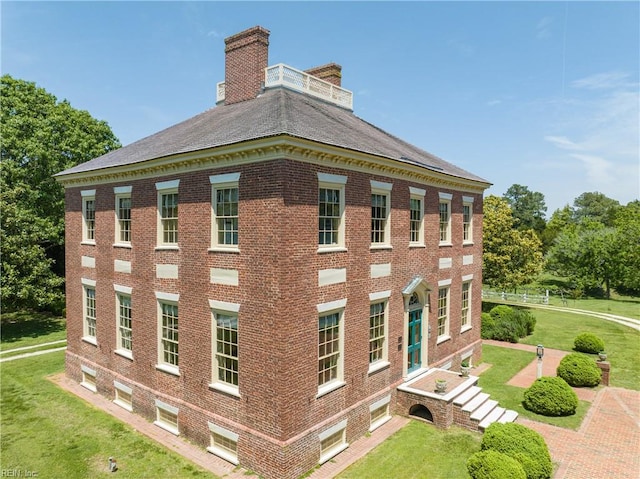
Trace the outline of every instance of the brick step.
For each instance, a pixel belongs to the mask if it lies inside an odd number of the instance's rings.
[[[466,390],[461,394],[454,399],[453,404],[458,406],[462,406],[468,402],[474,397],[481,392],[482,388],[476,386],[472,386]]]
[[[462,411],[466,412],[470,412],[474,411],[479,407],[489,398],[489,394],[480,392],[462,407]]]
[[[498,419],[498,422],[502,423],[513,422],[517,419],[518,415],[519,415],[518,412],[511,410],[506,410],[504,414]]]
[[[496,407],[487,414],[483,420],[479,423],[478,427],[480,430],[484,430],[491,424],[499,420],[502,416],[505,413],[506,409],[501,407]]]
[[[481,421],[484,418],[498,405],[497,401],[489,399],[483,403],[480,407],[474,410],[470,417],[473,420]]]

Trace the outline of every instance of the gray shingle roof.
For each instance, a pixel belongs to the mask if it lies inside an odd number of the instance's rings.
[[[455,177],[487,183],[487,181],[439,158],[396,137],[361,119],[349,111],[306,95],[283,88],[267,89],[263,94],[252,100],[213,108],[191,118],[145,138],[62,172],[55,176],[94,171],[119,166],[130,165],[154,159],[253,140],[281,135],[288,135],[342,148],[389,158],[425,167]]]

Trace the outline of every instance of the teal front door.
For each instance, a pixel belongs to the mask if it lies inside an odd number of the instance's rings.
[[[408,336],[407,359],[408,359],[407,368],[408,373],[415,371],[421,367],[421,353],[422,309],[417,309],[415,310],[409,311]]]

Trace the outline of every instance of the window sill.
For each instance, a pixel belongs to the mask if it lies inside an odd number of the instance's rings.
[[[468,325],[470,326],[466,326],[462,327],[460,332],[461,334],[472,329],[472,326]]]
[[[130,360],[133,360],[133,356],[131,351],[122,349],[117,349],[113,351],[116,354]]]
[[[83,240],[81,243],[81,245],[85,245],[94,246],[96,245],[95,241],[87,240]]]
[[[439,247],[452,247],[453,245],[454,244],[448,241],[446,242],[441,242],[439,243]]]
[[[392,419],[392,416],[388,415],[378,420],[371,424],[369,428],[369,432],[373,432],[376,429],[380,427]]]
[[[451,340],[451,336],[448,335],[438,336],[436,344],[440,344],[449,340]]]
[[[216,247],[212,247],[208,248],[208,252],[213,252],[232,253],[238,254],[240,253],[240,249],[236,246],[237,247],[222,247],[218,246]]]
[[[391,250],[394,248],[389,244],[371,244],[370,249],[371,250]]]
[[[323,385],[318,388],[318,392],[315,399],[317,399],[329,393],[346,385],[344,381],[335,380],[327,384]]]
[[[177,245],[159,245],[155,247],[155,251],[179,251],[179,246]]]
[[[423,243],[410,243],[409,246],[409,248],[426,248],[426,245]]]
[[[319,464],[322,464],[328,461],[349,447],[349,443],[343,443],[320,456]]]
[[[180,434],[179,430],[173,426],[164,423],[159,421],[154,421],[153,424],[175,435],[175,436],[179,436]]]
[[[113,400],[114,405],[115,404],[130,412],[133,412],[133,410],[132,406],[124,402],[117,399]]]
[[[463,246],[473,246],[474,244],[474,242],[472,241],[463,241]]]
[[[120,248],[131,249],[132,247],[133,246],[129,243],[114,243],[112,246],[115,248]]]
[[[237,456],[233,455],[228,452],[218,448],[210,446],[205,449],[209,452],[237,466],[239,463]]]
[[[164,364],[156,364],[156,369],[165,372],[179,377],[180,375],[179,368],[175,366]]]
[[[85,388],[95,393],[97,392],[97,389],[95,385],[89,383],[82,381],[84,382],[80,382],[80,385]]]
[[[383,369],[388,368],[386,367],[390,366],[390,362],[385,360],[381,360],[376,362],[369,365],[368,374],[371,374]]]
[[[331,246],[327,247],[318,247],[317,253],[322,253],[341,252],[347,252],[347,248],[342,246]]]
[[[239,388],[236,386],[218,382],[209,384],[209,388],[221,392],[226,393],[226,394],[240,398],[241,396],[239,392]]]
[[[81,339],[81,340],[94,346],[97,346],[97,340],[95,337],[89,336],[83,336]]]

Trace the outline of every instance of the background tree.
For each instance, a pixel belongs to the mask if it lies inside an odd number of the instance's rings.
[[[615,282],[615,287],[619,292],[627,294],[640,295],[640,201],[636,200],[623,207],[620,207],[617,211],[614,223],[617,232],[615,243],[615,251],[620,263],[620,275]]]
[[[0,195],[2,258],[0,274],[2,283],[1,299],[4,309],[26,308],[60,310],[63,303],[64,225],[64,189],[51,177],[56,173],[106,153],[121,146],[106,122],[94,119],[88,112],[75,109],[66,101],[58,102],[55,97],[33,83],[3,75],[0,81],[0,127],[3,135],[0,150]]]
[[[532,229],[540,236],[545,228],[546,223],[545,218],[547,209],[543,193],[530,191],[527,186],[517,184],[513,184],[503,196],[511,208],[516,228],[520,230],[525,230]]]
[[[613,226],[615,220],[616,212],[620,205],[618,201],[610,198],[599,192],[585,192],[575,199],[573,207],[574,219],[579,222],[586,218],[597,221],[608,227]]]
[[[483,281],[491,286],[504,289],[515,289],[534,280],[542,270],[543,264],[542,244],[535,232],[531,229],[521,231],[514,228],[515,222],[512,211],[507,201],[496,196],[491,195],[484,200],[483,241]]]
[[[575,222],[572,209],[569,205],[565,205],[562,209],[555,210],[546,224],[544,231],[542,232],[541,239],[543,243],[543,248],[546,253],[552,245],[555,239],[566,227]]]

